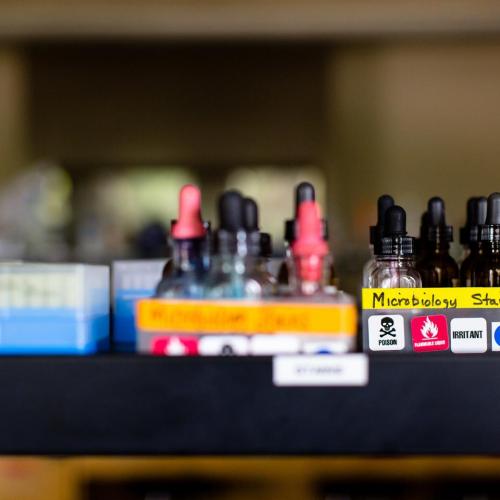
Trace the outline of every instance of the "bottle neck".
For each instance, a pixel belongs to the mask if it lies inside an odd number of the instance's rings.
[[[381,255],[376,257],[376,261],[380,263],[395,264],[411,266],[415,265],[415,255]]]
[[[182,239],[174,240],[173,245],[173,262],[174,272],[178,273],[186,273],[190,272],[201,273],[205,270],[205,248],[206,246],[204,238],[195,238],[191,239]]]
[[[481,243],[481,247],[484,251],[486,253],[490,255],[500,255],[500,241],[495,241],[490,240],[488,241],[482,241]]]
[[[426,241],[424,245],[424,252],[430,255],[445,255],[449,253],[450,245],[449,241],[443,240],[437,241]]]

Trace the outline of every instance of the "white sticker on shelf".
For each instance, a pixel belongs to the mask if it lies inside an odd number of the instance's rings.
[[[201,338],[198,346],[200,355],[238,355],[243,356],[249,354],[249,340],[247,336],[227,335],[220,336],[216,335],[208,335]]]
[[[368,377],[369,362],[366,354],[355,353],[357,354],[317,355],[275,356],[273,360],[273,381],[275,386],[364,386],[368,384]]]
[[[405,346],[404,319],[402,315],[371,315],[368,320],[369,348],[373,351],[381,351],[402,350]]]
[[[301,350],[301,339],[296,335],[252,335],[250,342],[250,353],[253,355],[268,355],[291,354],[298,354]]]
[[[487,351],[487,321],[483,318],[453,318],[450,323],[450,329],[451,351],[455,353],[483,353]]]

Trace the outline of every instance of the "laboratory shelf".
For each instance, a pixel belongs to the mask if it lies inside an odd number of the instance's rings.
[[[335,455],[500,454],[500,357],[491,354],[462,356],[438,355],[379,355],[370,357],[370,383],[365,387],[281,388],[272,385],[272,358],[160,358],[132,355],[109,355],[85,357],[1,357],[0,362],[0,454],[73,455],[103,454],[166,455]]]

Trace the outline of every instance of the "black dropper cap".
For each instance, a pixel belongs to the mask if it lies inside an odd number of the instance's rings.
[[[219,208],[219,228],[228,232],[235,232],[244,229],[243,212],[243,198],[240,192],[234,190],[230,190],[225,192],[220,196],[218,210]]]
[[[424,241],[435,242],[449,242],[453,241],[453,227],[446,224],[445,211],[445,205],[443,199],[439,197],[434,197],[429,200],[426,214],[426,227],[422,227],[422,238]]]
[[[251,198],[243,198],[243,223],[246,234],[247,251],[248,255],[257,256],[261,254],[261,237],[259,229],[259,212],[257,203]]]
[[[500,193],[497,192],[490,195],[487,201],[487,215],[485,224],[480,226],[480,241],[500,242]]]
[[[394,206],[394,199],[389,195],[384,194],[379,197],[377,201],[377,221],[376,225],[370,227],[369,234],[370,244],[375,245],[377,241],[383,237],[383,230],[385,222],[384,220],[386,211],[391,207]]]
[[[227,253],[234,254],[237,249],[237,233],[245,231],[244,222],[243,197],[237,190],[230,190],[225,192],[220,196],[218,204],[219,220],[219,228],[216,234],[215,243],[217,253]]]
[[[258,207],[256,202],[251,198],[244,198],[243,203],[244,227],[247,232],[259,231],[259,220]]]
[[[381,240],[377,248],[378,252],[377,255],[390,256],[413,256],[415,253],[415,238],[407,236],[406,223],[406,212],[402,207],[395,205],[386,210],[384,225],[384,236]]]
[[[261,232],[260,235],[260,256],[266,258],[268,258],[272,256],[272,238],[270,234],[265,232]]]
[[[460,228],[460,243],[463,245],[468,245],[479,240],[479,226],[485,224],[487,213],[487,197],[470,197],[467,202],[467,210],[466,223],[464,227]]]

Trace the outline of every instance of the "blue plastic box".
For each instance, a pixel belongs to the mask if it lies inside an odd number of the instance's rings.
[[[113,278],[113,343],[116,350],[127,352],[135,351],[137,335],[135,324],[135,304],[138,299],[152,297],[162,276],[163,269],[167,261],[165,258],[160,260],[140,260],[118,261],[113,262],[112,272]]]
[[[109,349],[109,268],[105,266],[95,266],[79,264],[43,264],[20,263],[16,264],[0,264],[0,354],[90,354]]]

